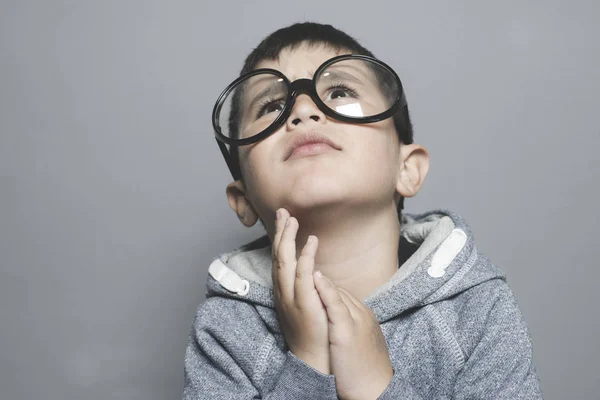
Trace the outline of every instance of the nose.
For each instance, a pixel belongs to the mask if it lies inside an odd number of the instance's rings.
[[[310,97],[306,94],[300,94],[296,99],[296,100],[291,113],[286,123],[288,129],[292,130],[299,125],[308,123],[311,121],[318,123],[325,123],[326,117],[323,112],[319,109]]]

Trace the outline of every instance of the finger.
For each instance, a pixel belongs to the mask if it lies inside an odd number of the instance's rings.
[[[315,286],[326,309],[329,320],[332,324],[339,325],[350,323],[352,321],[352,317],[348,308],[342,299],[340,293],[332,282],[318,271],[314,275]]]
[[[357,309],[358,310],[362,310],[365,308],[364,304],[360,301],[344,288],[338,287],[338,290],[342,291],[347,297],[350,301],[353,307]]]
[[[316,236],[313,235],[309,236],[305,245],[302,250],[296,266],[294,289],[294,300],[297,305],[306,305],[311,296],[314,296],[315,287],[313,275],[316,251],[318,247],[318,240]]]
[[[277,254],[283,231],[283,227],[287,218],[287,209],[281,208],[276,211],[281,215],[278,219],[276,215],[275,228],[275,234],[272,245],[272,252],[271,256],[273,261],[272,270],[271,269],[272,275],[273,290],[275,295],[279,295],[279,285],[277,275],[278,268],[276,264],[278,263],[277,258]]]
[[[352,299],[350,294],[345,290],[339,287],[337,288],[340,294],[340,296],[346,305],[349,311],[351,316],[354,321],[358,321],[360,320],[361,310],[356,305]]]
[[[276,272],[281,295],[287,303],[288,302],[293,301],[294,291],[294,285],[297,261],[296,258],[296,245],[295,241],[298,228],[298,221],[293,217],[289,217],[283,229],[282,235],[277,254],[277,261],[278,267]]]
[[[285,208],[281,208],[276,211],[276,213],[280,213],[280,218],[276,217],[275,226],[275,235],[273,240],[272,249],[272,256],[274,257],[277,253],[285,223],[289,215]]]
[[[354,311],[352,314],[355,321],[359,321],[363,318],[367,318],[376,322],[379,324],[376,316],[372,310],[346,290],[342,288],[338,288],[339,290],[344,292],[347,296],[349,300],[353,303],[353,307]],[[351,311],[352,312],[352,308],[348,307]]]

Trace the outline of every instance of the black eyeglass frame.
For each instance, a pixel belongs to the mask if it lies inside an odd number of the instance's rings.
[[[302,78],[292,82],[280,71],[268,68],[256,69],[241,76],[228,85],[218,98],[212,111],[212,122],[216,139],[233,178],[236,180],[241,178],[234,170],[231,160],[231,154],[227,149],[225,142],[231,146],[243,146],[261,141],[275,132],[284,125],[291,113],[297,97],[301,94],[307,94],[315,104],[326,116],[342,122],[359,124],[379,122],[393,116],[400,108],[407,105],[402,83],[396,72],[387,64],[375,58],[369,56],[356,54],[347,54],[334,57],[326,61],[318,67],[312,79]],[[397,98],[389,109],[377,115],[364,117],[353,117],[341,114],[328,107],[320,98],[317,93],[314,77],[320,75],[323,70],[332,64],[347,59],[362,59],[375,63],[387,70],[395,80],[398,88]],[[264,130],[258,134],[248,138],[238,139],[233,139],[222,134],[218,118],[225,101],[229,95],[240,82],[253,76],[268,73],[281,77],[288,90],[288,94],[283,109],[278,117]]]

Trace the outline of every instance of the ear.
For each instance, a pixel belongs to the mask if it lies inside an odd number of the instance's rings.
[[[415,196],[421,187],[429,169],[429,154],[423,146],[416,144],[405,145],[401,143],[399,158],[399,163],[396,187],[397,191],[404,197],[411,197]]]
[[[246,196],[246,189],[244,183],[240,180],[236,180],[228,185],[226,189],[226,193],[230,207],[237,215],[240,221],[244,226],[249,227],[253,226],[258,221],[258,215],[252,206],[249,200]]]

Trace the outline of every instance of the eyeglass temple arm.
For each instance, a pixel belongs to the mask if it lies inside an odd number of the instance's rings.
[[[237,176],[236,175],[235,170],[233,165],[233,161],[231,160],[231,156],[226,147],[224,143],[223,143],[217,139],[215,139],[220,149],[225,160],[229,170],[234,180],[238,180],[241,178]]]
[[[400,107],[405,107],[407,106],[407,102],[406,97],[404,91],[402,91],[402,94],[400,100]]]

